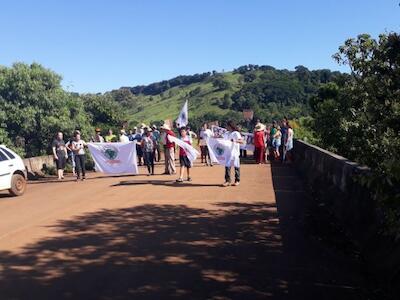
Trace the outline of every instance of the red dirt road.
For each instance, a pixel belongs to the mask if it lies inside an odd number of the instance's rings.
[[[242,181],[239,187],[221,188],[224,169],[218,166],[206,167],[196,165],[193,169],[193,183],[175,184],[175,177],[158,175],[150,177],[144,176],[107,177],[100,174],[91,174],[85,182],[76,183],[69,177],[65,182],[41,181],[30,183],[24,197],[12,198],[0,193],[0,299],[271,299],[364,299],[361,276],[357,265],[343,255],[335,253],[308,236],[303,227],[303,212],[307,197],[302,188],[302,184],[291,168],[278,166],[242,164]],[[159,165],[155,170],[160,174],[163,170]]]

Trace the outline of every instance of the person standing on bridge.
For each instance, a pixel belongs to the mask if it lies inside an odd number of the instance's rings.
[[[76,180],[77,182],[80,178],[83,182],[85,179],[85,173],[86,169],[85,164],[85,152],[84,147],[87,145],[85,141],[81,139],[81,135],[79,130],[78,132],[78,130],[74,132],[74,138],[72,142],[70,147],[71,149],[74,153],[76,169],[76,174],[77,176]]]
[[[240,182],[240,144],[244,143],[241,135],[234,121],[229,121],[227,124],[227,129],[228,131],[224,134],[224,138],[230,140],[233,144],[232,155],[232,159],[226,162],[225,167],[225,181],[223,187],[231,186],[231,167],[233,166],[235,171],[235,182],[232,186],[239,186]]]
[[[63,139],[63,134],[62,132],[58,132],[56,138],[53,142],[52,145],[52,149],[54,157],[54,159],[56,163],[58,178],[60,180],[64,179],[64,171],[66,163],[66,161],[68,157],[67,149],[65,143]]]
[[[165,145],[164,150],[165,148],[165,170],[164,174],[169,175],[176,174],[175,157],[175,143],[169,141],[168,136],[175,136],[174,132],[171,129],[167,123],[160,127],[165,134]]]
[[[265,125],[260,122],[256,124],[254,132],[254,143],[255,149],[254,153],[255,159],[257,164],[265,163]]]

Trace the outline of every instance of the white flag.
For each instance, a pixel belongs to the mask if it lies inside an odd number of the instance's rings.
[[[131,142],[127,143],[88,143],[88,147],[91,154],[96,165],[96,170],[103,173],[110,174],[138,174],[137,160],[136,149],[136,142]]]
[[[168,138],[171,143],[175,143],[176,144],[184,149],[189,160],[192,164],[197,158],[200,154],[194,147],[187,143],[173,136],[169,135],[168,134]]]
[[[235,146],[233,142],[229,140],[220,138],[213,138],[211,137],[207,139],[207,144],[210,156],[212,162],[215,163],[226,166],[231,164],[232,160],[234,160],[235,156],[237,155],[236,151],[237,151]]]
[[[186,100],[184,104],[176,121],[178,128],[186,126],[188,123],[188,100]]]

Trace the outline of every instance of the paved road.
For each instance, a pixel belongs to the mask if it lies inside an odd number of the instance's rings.
[[[157,175],[153,177],[143,176],[107,177],[93,173],[86,182],[75,183],[70,177],[65,182],[41,181],[29,184],[27,193],[19,198],[12,198],[0,193],[0,299],[227,299],[366,299],[362,293],[363,282],[357,265],[349,258],[330,249],[306,233],[303,220],[304,205],[307,197],[302,188],[302,184],[290,167],[248,164],[242,166],[242,184],[238,187],[222,188],[223,168],[194,166],[192,183],[174,184],[174,177]]]

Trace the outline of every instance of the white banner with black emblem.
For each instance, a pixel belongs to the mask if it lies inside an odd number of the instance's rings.
[[[88,147],[96,166],[96,170],[103,173],[108,174],[138,174],[137,158],[136,151],[136,142],[130,142],[128,143],[88,143]]]
[[[239,156],[233,142],[229,140],[220,138],[212,138],[212,137],[207,139],[207,144],[210,156],[212,162],[215,163],[226,166],[230,166],[235,161],[235,157],[239,157]]]

